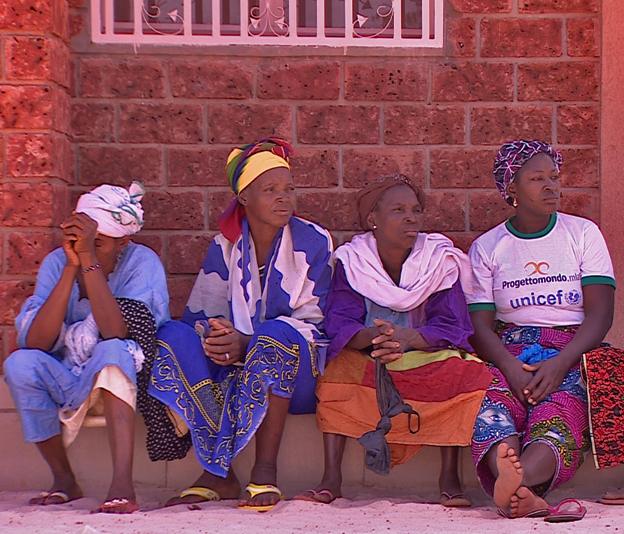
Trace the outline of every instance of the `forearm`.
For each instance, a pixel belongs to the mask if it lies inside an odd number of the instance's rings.
[[[374,327],[370,327],[366,328],[363,328],[356,333],[347,344],[348,348],[356,350],[363,350],[371,346],[374,338],[378,333],[378,329]]]
[[[38,312],[31,324],[26,339],[26,344],[27,348],[37,349],[45,351],[51,350],[55,343],[60,333],[63,322],[67,311],[67,307],[78,268],[73,266],[68,265],[64,269],[58,282],[46,301]]]
[[[503,371],[511,365],[517,362],[516,358],[508,351],[496,333],[491,329],[483,327],[475,327],[475,334],[470,338],[470,342],[478,354],[479,358],[492,364]]]
[[[574,337],[559,354],[558,357],[567,363],[568,368],[575,366],[580,360],[584,353],[598,347],[606,335],[611,325],[611,321],[603,314],[598,313],[587,316],[578,329]]]
[[[410,329],[405,329],[406,333],[407,340],[406,347],[405,346],[406,351],[411,350],[425,350],[430,348],[429,344],[418,330],[409,328]]]
[[[126,325],[123,316],[117,303],[109,288],[106,277],[101,268],[83,273],[84,286],[91,305],[92,312],[100,334],[103,339],[119,338],[121,339],[126,338],[128,334]],[[82,269],[93,266],[97,263],[97,259],[94,254],[85,253],[80,255]]]

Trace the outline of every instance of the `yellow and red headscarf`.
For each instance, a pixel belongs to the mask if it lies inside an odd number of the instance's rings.
[[[235,195],[239,194],[264,172],[276,168],[290,168],[289,160],[293,153],[293,148],[286,140],[276,137],[271,137],[233,149],[228,156],[225,171],[230,186]],[[235,198],[219,219],[219,229],[229,241],[235,242],[241,234],[242,226],[242,221],[245,215],[244,207]]]

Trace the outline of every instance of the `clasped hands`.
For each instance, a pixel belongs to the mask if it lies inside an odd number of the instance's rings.
[[[224,318],[212,318],[208,320],[210,328],[208,335],[203,340],[203,346],[206,356],[212,360],[215,364],[223,366],[233,365],[238,362],[244,357],[247,343],[244,335],[237,331],[232,323],[228,320]]]
[[[78,268],[81,264],[80,255],[83,254],[95,255],[95,239],[97,234],[98,224],[86,214],[73,212],[71,216],[63,222],[60,226],[63,232],[63,248],[69,264]]]
[[[562,383],[569,369],[566,361],[559,356],[556,356],[535,364],[525,364],[514,358],[514,363],[508,368],[504,372],[514,396],[525,403],[534,406],[538,404],[552,393],[557,390]]]
[[[371,342],[373,349],[370,355],[374,358],[378,358],[382,363],[386,364],[399,359],[407,349],[411,337],[409,329],[398,327],[391,322],[378,319],[374,319],[374,329],[376,329]]]

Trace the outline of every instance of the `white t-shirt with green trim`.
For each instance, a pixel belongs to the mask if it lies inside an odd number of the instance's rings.
[[[583,296],[582,287],[591,284],[604,284],[616,287],[612,263],[604,238],[596,224],[586,219],[563,213],[554,213],[545,229],[534,234],[524,234],[515,229],[509,220],[500,224],[478,238],[472,245],[469,252],[475,278],[474,287],[466,295],[470,310],[495,310],[497,319],[506,322],[526,326],[578,325],[584,320]]]

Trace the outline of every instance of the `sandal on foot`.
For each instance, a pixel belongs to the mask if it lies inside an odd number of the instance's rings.
[[[454,508],[462,508],[471,507],[472,505],[471,501],[466,498],[462,492],[455,494],[450,494],[447,492],[441,492],[440,497],[440,504],[445,507]]]
[[[130,514],[140,509],[136,501],[125,498],[114,498],[116,499],[107,500],[90,513],[101,513],[124,514]]]
[[[608,492],[603,495],[598,501],[599,503],[607,505],[624,505],[624,492],[620,491],[619,493],[614,493]]]
[[[55,491],[49,492],[45,491],[40,493],[39,496],[34,498],[29,501],[29,504],[33,505],[37,505],[44,506],[56,504],[64,504],[76,499],[71,499],[65,492],[59,491]],[[52,498],[56,498],[60,500],[57,502],[49,502],[47,501]]]
[[[201,497],[205,502],[216,501],[222,500],[218,492],[210,488],[198,486],[192,486],[182,491],[179,496],[180,499],[184,498],[188,496],[194,496]]]
[[[328,489],[316,490],[310,489],[294,497],[293,500],[298,500],[322,504],[329,504],[336,500],[341,495],[334,495],[332,491]]]
[[[277,486],[269,484],[259,484],[249,483],[244,490],[250,494],[249,501],[260,495],[269,494],[276,494],[279,498],[278,502],[284,499],[284,497],[281,491]],[[247,502],[238,505],[238,508],[243,509],[251,510],[259,512],[267,512],[273,509],[278,504],[276,503],[269,505],[254,505]]]
[[[497,513],[501,516],[508,519],[534,518],[539,518],[546,517],[550,513],[550,509],[542,509],[534,510],[524,515],[514,517],[504,510],[500,508],[497,508]]]
[[[587,509],[577,499],[565,499],[554,507],[550,507],[548,515],[544,519],[545,522],[555,523],[579,521],[586,515]]]

